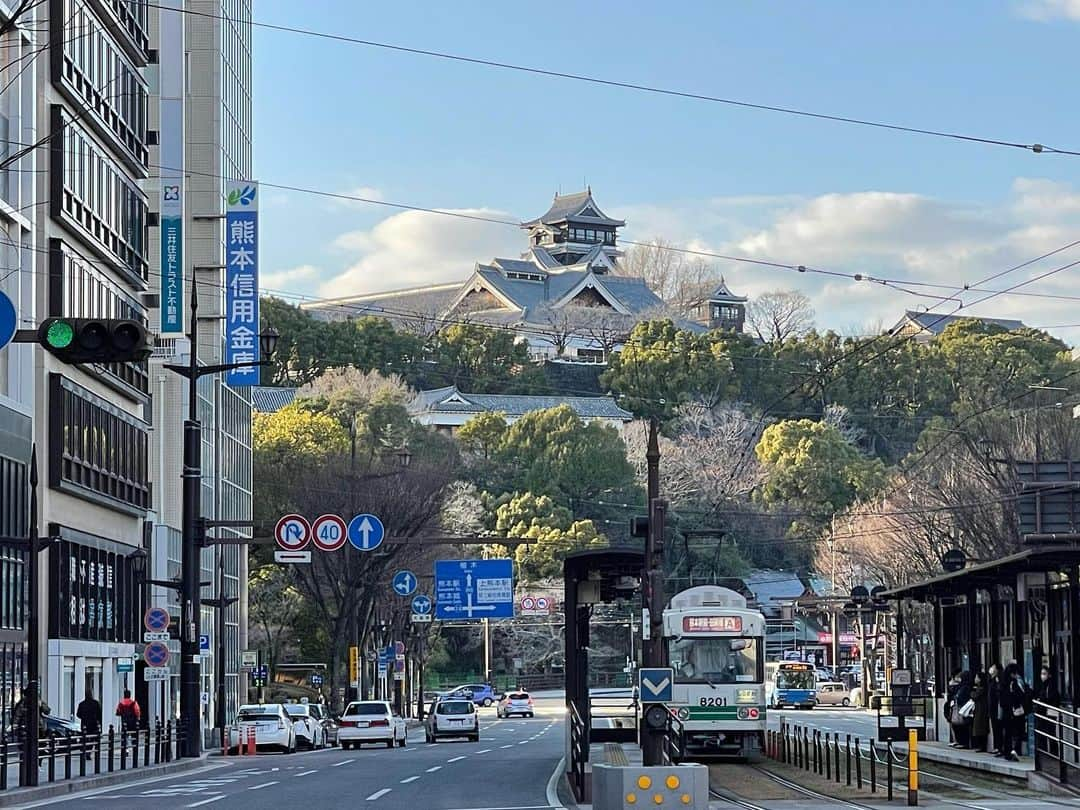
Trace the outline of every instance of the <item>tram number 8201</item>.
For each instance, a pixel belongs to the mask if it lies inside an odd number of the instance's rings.
[[[699,705],[704,707],[707,706],[726,706],[728,702],[726,697],[702,697],[699,701]]]

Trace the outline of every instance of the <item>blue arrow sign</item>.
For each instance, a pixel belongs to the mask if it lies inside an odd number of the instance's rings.
[[[422,594],[414,597],[411,604],[411,608],[413,613],[424,615],[431,612],[432,605],[431,600],[427,595]]]
[[[512,561],[508,559],[490,560],[440,560],[435,563],[436,597],[436,619],[476,621],[486,618],[513,618],[514,611]]]
[[[13,338],[17,329],[17,316],[14,304],[8,296],[0,291],[0,349],[4,348]]]
[[[407,570],[397,571],[392,580],[393,590],[400,596],[408,596],[412,594],[416,591],[418,582],[415,574]]]
[[[642,668],[638,670],[639,678],[639,692],[640,700],[644,703],[656,702],[661,703],[673,701],[673,668]]]
[[[382,543],[385,536],[385,529],[381,520],[373,514],[362,513],[353,517],[348,526],[348,537],[351,544],[361,551],[372,551]]]

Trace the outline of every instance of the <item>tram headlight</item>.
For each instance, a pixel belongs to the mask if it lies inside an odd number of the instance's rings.
[[[739,689],[736,693],[736,704],[757,703],[758,701],[756,690],[752,689]]]
[[[740,720],[757,720],[760,716],[760,710],[756,707],[744,707],[737,710],[737,718]]]
[[[690,716],[690,710],[686,707],[680,707],[677,711],[677,715],[680,721],[684,721],[688,720]]]

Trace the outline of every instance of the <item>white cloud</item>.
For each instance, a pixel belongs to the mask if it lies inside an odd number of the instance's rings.
[[[485,262],[497,256],[517,256],[523,249],[524,241],[522,232],[506,225],[422,212],[407,211],[388,217],[370,229],[347,232],[334,239],[333,247],[357,257],[347,269],[320,285],[319,293],[326,296],[338,296],[422,285],[466,280],[477,261]],[[447,209],[451,214],[514,221],[508,213],[487,209]]]
[[[1073,20],[1080,20],[1080,0],[1026,0],[1018,5],[1018,10],[1021,15],[1030,19],[1045,21],[1062,18]]]
[[[260,274],[260,285],[263,289],[276,290],[285,289],[291,292],[295,290],[296,286],[305,286],[309,283],[318,280],[321,275],[321,269],[309,264],[305,264],[296,267]]]

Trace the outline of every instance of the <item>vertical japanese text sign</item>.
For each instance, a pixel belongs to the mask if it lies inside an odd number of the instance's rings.
[[[226,186],[227,201],[225,243],[226,284],[225,363],[254,363],[259,361],[258,237],[257,205],[258,188],[255,182],[229,180]],[[226,383],[233,387],[258,385],[260,376],[258,366],[248,366],[227,371]]]
[[[160,206],[160,334],[180,334],[184,332],[183,292],[184,280],[183,257],[183,224],[184,140],[185,136],[184,113],[184,19],[181,0],[163,0],[160,13],[159,79],[160,83],[160,123],[159,132],[161,189]]]

